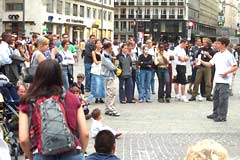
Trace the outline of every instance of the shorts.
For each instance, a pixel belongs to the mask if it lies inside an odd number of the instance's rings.
[[[177,65],[176,67],[177,75],[176,79],[176,83],[185,85],[186,83],[187,85],[186,72],[186,66],[184,65]]]

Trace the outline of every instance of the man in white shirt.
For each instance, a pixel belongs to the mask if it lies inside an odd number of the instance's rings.
[[[201,64],[206,65],[204,66],[210,67],[214,65],[216,69],[214,77],[214,81],[216,84],[214,89],[213,102],[213,112],[212,114],[207,116],[208,119],[212,119],[216,122],[221,122],[226,121],[227,114],[228,110],[229,88],[229,84],[231,83],[232,79],[232,73],[236,71],[237,69],[237,63],[234,57],[226,48],[230,41],[226,38],[225,37],[217,39],[216,44],[219,47],[220,51],[214,55],[214,57],[208,62],[201,61]]]
[[[186,73],[186,63],[189,59],[189,58],[186,54],[185,48],[186,48],[188,41],[186,39],[182,39],[177,47],[175,47],[174,51],[175,55],[176,69],[177,73],[175,87],[175,92],[176,96],[175,97],[179,100],[183,101],[184,102],[188,102],[188,100],[185,94],[185,85],[187,84]],[[181,97],[179,94],[179,84],[181,84]]]

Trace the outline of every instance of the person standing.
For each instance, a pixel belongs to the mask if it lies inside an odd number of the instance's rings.
[[[1,36],[2,37],[2,41],[0,43],[0,54],[1,52],[0,61],[0,71],[6,75],[10,80],[11,82],[15,82],[16,80],[14,73],[11,67],[12,61],[11,57],[14,53],[13,49],[10,46],[11,43],[12,45],[12,36],[10,32],[3,32]]]
[[[198,95],[199,86],[202,80],[204,79],[205,84],[206,100],[208,101],[212,101],[211,94],[211,75],[212,69],[200,64],[196,62],[197,68],[196,76],[193,89],[192,96],[189,100],[190,101],[195,101],[196,99],[197,93]],[[203,38],[203,47],[199,49],[198,53],[196,56],[196,61],[199,61],[200,59],[206,62],[209,62],[213,57],[215,53],[215,51],[211,48],[212,44],[212,41],[208,38]]]
[[[186,96],[185,90],[185,86],[187,82],[186,77],[186,63],[189,59],[189,58],[186,53],[185,49],[187,45],[188,41],[186,39],[182,39],[177,47],[175,47],[174,51],[176,58],[175,57],[176,63],[176,68],[177,74],[176,78],[175,89],[176,99],[180,100],[184,102],[188,102],[188,100]],[[181,97],[179,94],[179,84],[181,84]]]
[[[104,103],[103,99],[101,99],[105,97],[105,82],[103,76],[101,74],[101,52],[102,44],[100,40],[96,40],[95,45],[96,45],[96,49],[92,53],[93,62],[91,68],[91,93],[94,97],[95,99],[95,103]]]
[[[195,61],[197,53],[198,53],[198,51],[202,46],[202,42],[200,37],[197,37],[195,40],[195,45],[191,47],[189,54],[190,61],[192,72],[192,74],[190,82],[188,89],[187,93],[188,92],[190,94],[192,94],[192,87],[194,84],[196,76],[197,69]]]
[[[151,104],[150,82],[151,84],[152,74],[152,70],[153,60],[152,55],[149,54],[149,49],[146,47],[144,47],[143,50],[143,54],[140,55],[138,59],[138,63],[140,67],[140,88],[139,103],[143,103],[144,101],[144,94],[146,94],[146,102]]]
[[[153,45],[153,43],[151,39],[149,39],[146,41],[146,45],[148,49],[148,54],[152,56],[153,60],[154,58],[154,57],[156,49]],[[155,94],[155,78],[154,80],[156,71],[156,67],[153,63],[152,70],[152,72],[151,77],[152,75],[151,82],[151,88],[152,94]]]
[[[167,51],[164,50],[164,44],[161,44],[161,42],[158,46],[157,53],[156,51],[154,62],[157,67],[157,75],[159,84],[158,91],[158,101],[161,103],[165,102],[164,101],[164,87],[166,87],[166,92],[165,101],[168,103],[170,103],[171,94],[170,87],[170,79],[168,67],[169,63],[169,56],[167,52]]]
[[[117,69],[115,65],[112,63],[112,59],[113,60],[111,55],[112,53],[112,46],[111,42],[105,42],[103,45],[103,52],[101,56],[102,65],[101,66],[101,76],[102,74],[105,78],[106,82],[106,96],[105,103],[106,105],[105,114],[111,116],[119,116],[121,115],[117,112],[115,104],[116,96],[115,73]]]
[[[227,49],[227,47],[230,42],[228,38],[223,37],[218,39],[217,39],[216,43],[214,43],[219,47],[220,51],[216,53],[212,59],[208,62],[201,60],[201,64],[209,68],[215,65],[215,72],[214,79],[215,85],[213,97],[213,112],[212,114],[207,116],[208,119],[212,119],[216,122],[222,122],[227,120],[228,105],[229,95],[229,84],[231,83],[232,79],[232,75],[237,69],[237,63],[233,55]]]
[[[43,118],[36,108],[32,109],[31,103],[33,99],[37,100],[41,100],[43,97],[48,99],[52,97],[57,97],[60,99],[64,92],[63,88],[62,73],[60,66],[55,60],[48,59],[40,63],[36,71],[36,75],[33,80],[32,84],[25,95],[20,99],[19,114],[19,142],[25,155],[31,160],[42,159],[64,159],[73,160],[75,159],[84,160],[84,156],[83,154],[86,150],[89,138],[89,135],[86,123],[85,118],[81,104],[79,100],[75,95],[68,91],[66,91],[63,101],[65,106],[62,115],[65,115],[67,125],[69,129],[72,134],[76,133],[80,136],[74,139],[74,147],[68,150],[61,154],[49,155],[44,155],[39,149],[44,146],[41,145],[42,140],[41,138],[43,131],[41,127],[40,120],[38,121],[36,117]],[[53,138],[53,132],[50,133],[48,138],[52,136]],[[44,130],[44,133],[49,133],[49,130]],[[61,136],[65,131],[59,133]],[[33,116],[30,119],[30,114]],[[38,105],[33,107],[39,107]],[[28,126],[31,124],[31,128]],[[46,127],[47,125],[43,126]]]
[[[119,66],[122,70],[122,74],[119,77],[119,95],[120,103],[124,104],[127,103],[134,103],[136,102],[132,100],[132,89],[133,85],[132,78],[132,64],[131,57],[130,57],[128,52],[128,48],[127,44],[123,44],[121,47],[121,50],[117,57],[117,59],[119,62]],[[126,101],[125,99],[126,97]]]
[[[67,91],[69,89],[70,85],[71,85],[69,79],[70,81],[70,77],[71,79],[73,75],[73,64],[75,63],[74,58],[71,52],[68,50],[70,43],[68,40],[63,40],[61,44],[63,47],[63,49],[59,52],[63,59],[61,63],[61,65],[63,80],[64,87]]]
[[[89,40],[85,46],[84,64],[85,72],[85,78],[86,76],[85,83],[85,90],[86,92],[90,92],[91,86],[91,66],[93,62],[92,53],[92,51],[94,51],[96,47],[95,44],[95,35],[90,35]]]

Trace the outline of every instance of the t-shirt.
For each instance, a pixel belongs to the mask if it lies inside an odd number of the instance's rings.
[[[65,109],[67,117],[67,121],[70,129],[72,132],[72,133],[76,133],[78,127],[77,126],[77,111],[81,106],[81,104],[78,98],[72,93],[68,91],[67,92],[65,98]],[[36,121],[33,119],[36,119],[36,113],[35,115],[33,111],[32,115],[32,119],[31,124],[33,126],[34,132],[34,133],[38,133],[40,132],[40,128],[34,127],[35,126],[37,126]],[[19,108],[20,111],[29,115],[29,109],[30,105],[28,104],[24,104],[26,105],[20,105]],[[37,141],[34,141],[32,145],[33,145],[33,149],[36,149],[37,143]],[[76,139],[76,144],[80,146],[80,144],[79,140]],[[35,137],[37,139],[39,139],[40,134],[36,134]]]
[[[237,65],[236,61],[233,55],[226,49],[225,51],[221,53],[221,52],[216,53],[213,58],[209,61],[212,65],[215,65],[215,72],[214,79],[215,83],[221,83],[230,84],[232,80],[232,74],[228,74],[226,78],[223,78],[222,75],[223,74],[228,71],[235,65]]]
[[[69,44],[68,50],[72,53],[75,53],[76,52],[76,48],[73,46],[75,45]],[[61,44],[58,48],[59,51],[62,51],[63,49],[62,45]]]
[[[175,59],[176,65],[186,65],[186,62],[181,62],[179,59],[179,57],[185,57],[186,56],[186,52],[185,49],[180,47],[180,45],[179,45],[175,47],[174,51],[175,55]]]
[[[215,53],[215,51],[211,48],[205,47],[203,47],[199,49],[197,54],[195,58],[202,58],[200,59],[206,62],[209,62],[211,60],[208,56],[204,55],[204,52],[209,52],[209,54],[213,57]],[[206,67],[205,66],[201,64],[202,67]]]

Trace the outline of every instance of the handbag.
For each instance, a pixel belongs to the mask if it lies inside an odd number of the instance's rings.
[[[27,83],[31,83],[35,74],[37,67],[38,66],[32,66],[32,61],[33,63],[36,53],[33,57],[29,67],[26,67],[23,71],[23,82]]]

